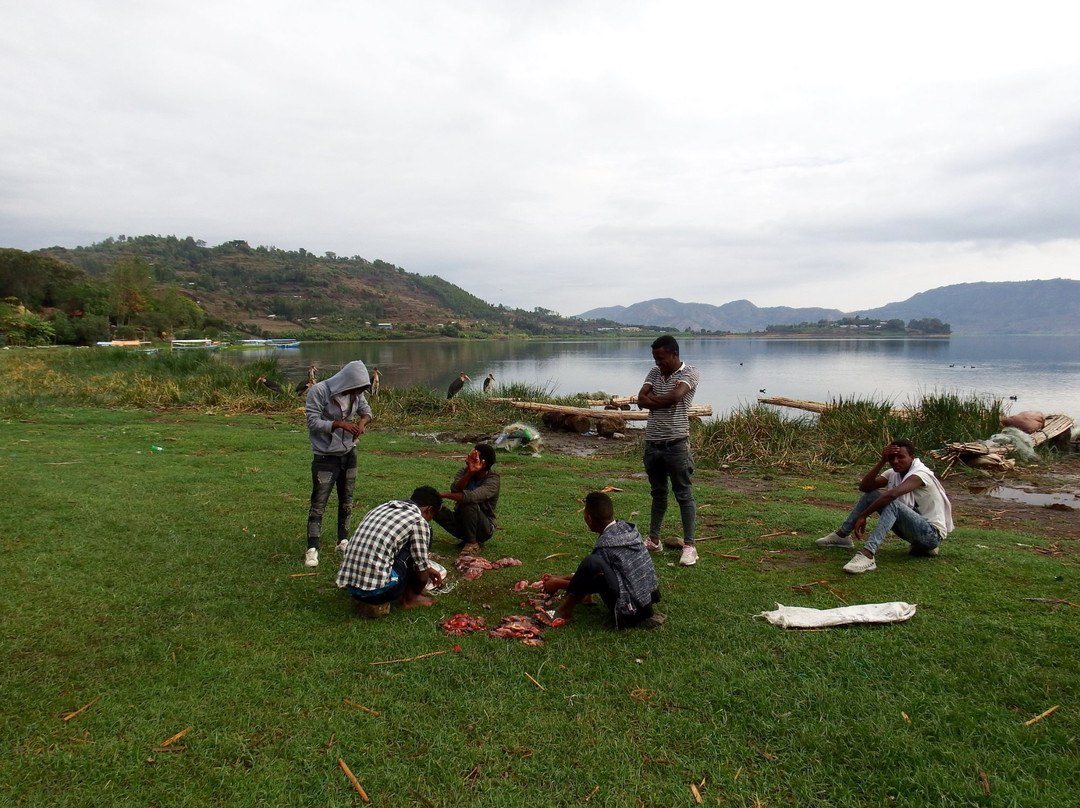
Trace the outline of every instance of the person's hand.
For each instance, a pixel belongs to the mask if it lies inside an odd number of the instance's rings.
[[[890,445],[886,445],[882,451],[881,459],[882,463],[887,465],[890,464],[897,451],[897,447]]]
[[[335,421],[332,428],[341,429],[354,437],[358,437],[362,434],[364,430],[361,424],[344,421]]]
[[[435,568],[428,568],[428,569],[421,571],[420,578],[426,578],[423,583],[430,584],[432,589],[438,588],[442,583],[446,575],[439,573]]]
[[[466,467],[469,471],[474,473],[480,471],[484,468],[484,462],[481,458],[478,451],[474,449],[475,450],[470,451],[466,457]]]
[[[864,535],[866,523],[866,517],[859,517],[853,528],[853,533],[857,540],[862,541],[864,540]]]

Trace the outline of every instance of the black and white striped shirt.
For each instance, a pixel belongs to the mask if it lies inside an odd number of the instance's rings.
[[[666,408],[650,410],[646,430],[646,441],[668,441],[689,436],[689,412],[700,378],[700,373],[696,368],[683,364],[670,377],[664,377],[660,369],[654,366],[650,371],[645,381],[646,386],[651,385],[653,394],[659,396],[667,395],[673,392],[679,383],[689,386],[689,391],[676,405]]]

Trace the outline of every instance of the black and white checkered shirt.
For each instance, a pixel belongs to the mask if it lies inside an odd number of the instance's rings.
[[[391,583],[391,571],[395,556],[407,545],[417,569],[430,568],[428,553],[432,535],[430,526],[423,517],[418,506],[411,501],[391,501],[376,507],[366,514],[352,535],[336,579],[336,585],[340,588],[351,586],[363,591],[377,591]]]

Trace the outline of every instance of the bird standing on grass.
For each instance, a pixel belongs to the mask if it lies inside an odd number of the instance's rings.
[[[471,378],[467,376],[465,372],[461,371],[458,378],[451,382],[448,388],[447,396],[447,400],[453,399],[461,390],[467,381],[471,381]]]
[[[295,390],[296,394],[305,395],[316,382],[316,366],[312,365],[308,367],[308,377],[307,379],[297,383]]]
[[[369,392],[372,396],[377,395],[379,391],[381,374],[377,366],[374,366],[370,374],[370,379],[371,383]]]
[[[495,381],[494,375],[489,373],[487,377],[483,383],[483,390],[484,394],[488,394],[494,385]]]
[[[281,385],[274,381],[267,379],[266,375],[261,375],[257,378],[256,383],[260,384],[267,389],[274,393],[279,393],[283,392]]]

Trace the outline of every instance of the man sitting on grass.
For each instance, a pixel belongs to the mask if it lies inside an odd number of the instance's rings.
[[[600,492],[592,492],[585,499],[584,521],[592,532],[599,534],[592,552],[582,560],[573,576],[549,576],[544,579],[544,591],[550,595],[561,589],[566,589],[566,599],[549,613],[550,617],[571,621],[575,606],[592,594],[598,594],[614,617],[617,629],[638,626],[651,628],[661,624],[666,616],[654,611],[653,604],[660,600],[657,575],[649,552],[635,525],[613,518],[613,502],[608,495]]]
[[[353,596],[360,614],[373,617],[388,614],[390,602],[397,600],[404,609],[433,605],[437,600],[423,593],[428,583],[435,589],[442,581],[442,576],[429,559],[431,536],[430,522],[442,502],[438,493],[433,487],[425,486],[414,490],[409,500],[388,502],[369,511],[357,527],[347,547],[336,581],[337,587],[346,589]]]
[[[449,491],[441,493],[441,497],[457,503],[455,509],[441,506],[433,519],[461,543],[461,554],[466,555],[478,555],[483,544],[494,534],[496,519],[495,512],[500,492],[500,476],[491,471],[496,461],[495,448],[489,444],[478,444],[466,457],[466,464],[456,472]]]
[[[850,533],[862,542],[867,518],[875,513],[880,514],[876,526],[865,541],[865,545],[843,569],[852,575],[876,570],[875,554],[891,530],[911,545],[910,554],[936,557],[941,543],[953,528],[950,502],[940,481],[922,461],[914,457],[914,445],[906,439],[897,439],[886,446],[878,463],[864,475],[859,485],[862,496],[839,529],[815,541],[818,547],[854,548]],[[891,467],[882,473],[885,465]]]

